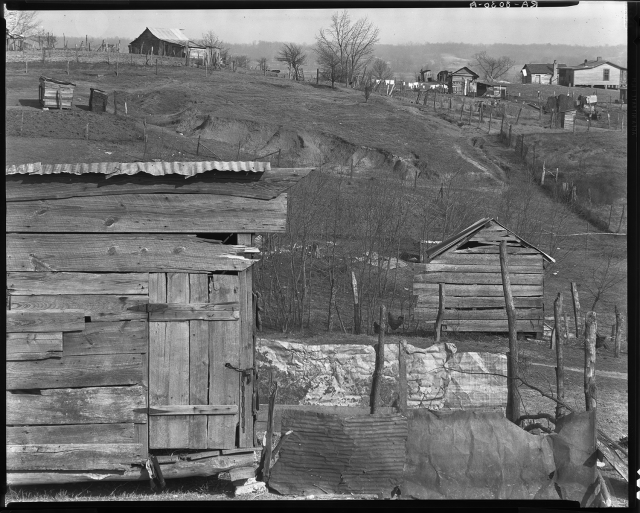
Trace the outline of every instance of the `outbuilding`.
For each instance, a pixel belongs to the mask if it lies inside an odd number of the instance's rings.
[[[448,75],[448,84],[449,92],[456,95],[475,95],[477,90],[477,81],[479,75],[467,67],[464,67]]]
[[[151,28],[147,27],[140,36],[139,36],[129,44],[129,53],[161,55],[167,56],[184,57],[189,45],[189,39],[180,29],[172,28]]]
[[[12,485],[120,480],[149,480],[151,463],[158,464],[165,478],[213,475],[234,467],[254,465],[254,423],[257,410],[252,266],[260,252],[251,243],[257,233],[284,232],[287,219],[287,190],[312,169],[271,169],[267,162],[104,162],[75,164],[29,164],[6,167],[6,285],[7,289],[6,369],[7,483]]]
[[[515,303],[518,331],[536,333],[541,336],[543,332],[544,314],[544,266],[555,261],[552,257],[530,244],[494,219],[484,218],[444,241],[430,248],[421,250],[420,272],[414,276],[413,292],[417,299],[415,313],[417,321],[436,322],[439,306],[439,284],[444,284],[444,317],[442,331],[478,332],[508,332],[508,328],[499,254],[499,246],[502,241],[506,241],[512,295]]]

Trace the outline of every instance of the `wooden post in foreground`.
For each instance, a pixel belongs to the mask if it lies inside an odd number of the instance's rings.
[[[522,109],[522,107],[519,108],[521,109],[519,109],[516,121],[515,125],[516,124],[517,126],[519,119]]]
[[[407,403],[408,399],[406,363],[406,350],[407,342],[403,338],[398,344],[398,406],[399,412],[403,415],[407,415]]]
[[[490,113],[490,117],[489,122],[488,133],[490,133],[492,120],[492,113],[493,109],[491,106]]]
[[[354,334],[361,334],[361,324],[359,303],[358,294],[357,282],[356,277],[354,272],[352,270],[352,281],[353,297],[354,319],[354,326],[353,330]]]
[[[370,413],[375,414],[378,408],[379,394],[380,384],[382,380],[382,376],[384,360],[384,341],[386,325],[386,319],[387,315],[385,305],[380,305],[380,312],[378,342],[376,349],[376,356],[375,367],[373,375],[371,392],[370,397]]]
[[[571,288],[572,297],[574,310],[575,324],[575,335],[577,340],[581,336],[584,330],[581,321],[581,316],[579,298],[576,282],[571,282],[570,286]]]
[[[272,453],[272,441],[274,428],[275,406],[277,391],[277,383],[273,383],[273,387],[270,386],[270,394],[268,408],[268,416],[266,438],[263,459],[263,469],[262,467],[263,481],[267,484],[270,476],[270,469]],[[272,382],[272,374],[270,374],[270,385]]]
[[[562,293],[558,293],[557,297],[554,302],[554,314],[556,338],[556,349],[557,363],[556,370],[557,392],[557,400],[564,402],[564,377],[563,354],[563,346],[565,342],[561,329],[563,300]],[[560,403],[556,403],[556,419],[557,419],[564,415],[564,408]]]
[[[445,303],[445,283],[439,283],[439,304],[437,318],[435,324],[435,339],[436,343],[440,343],[441,332],[441,328],[444,317]]]
[[[595,379],[596,349],[596,338],[597,326],[596,313],[591,311],[586,314],[585,322],[586,326],[585,347],[584,394],[585,392],[586,411],[596,409],[596,399],[597,391]]]
[[[622,334],[623,326],[623,318],[622,314],[618,309],[616,304],[615,309],[615,317],[616,321],[615,326],[615,332],[614,353],[614,357],[618,358],[620,354],[620,350]]]
[[[509,274],[506,241],[500,242],[500,254],[499,254],[502,277],[502,281],[508,322],[509,334],[509,345],[508,390],[508,394],[506,414],[507,418],[513,422],[520,417],[520,412],[519,397],[517,387],[517,371],[518,357],[516,315],[513,297],[512,295]]]

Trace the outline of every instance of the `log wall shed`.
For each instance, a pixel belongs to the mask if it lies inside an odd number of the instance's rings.
[[[555,263],[553,258],[527,242],[494,219],[486,218],[478,221],[464,230],[437,245],[422,251],[421,272],[414,277],[413,291],[417,301],[415,314],[418,321],[436,322],[439,305],[439,284],[443,283],[445,289],[443,331],[476,332],[508,332],[507,318],[499,257],[499,245],[504,239],[507,243],[508,264],[512,292],[516,309],[518,331],[542,334],[544,321],[544,262]]]
[[[286,229],[287,189],[311,171],[307,169],[270,169],[269,164],[252,162],[105,163],[44,165],[40,163],[6,167],[6,290],[7,294],[6,373],[7,483],[14,485],[106,480],[149,480],[145,465],[150,454],[158,454],[164,478],[216,474],[235,466],[252,465],[256,408],[254,357],[254,309],[252,289],[253,237],[258,232],[282,232]]]

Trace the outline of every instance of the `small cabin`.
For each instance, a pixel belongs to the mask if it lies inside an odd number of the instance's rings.
[[[105,112],[108,104],[108,94],[106,91],[95,88],[90,88],[90,93],[89,106],[91,111],[100,113]]]
[[[76,84],[66,81],[41,76],[39,82],[39,98],[42,108],[72,109],[74,92]]]
[[[252,267],[260,253],[252,242],[257,233],[284,232],[287,220],[287,190],[312,169],[272,169],[267,162],[106,162],[73,164],[28,164],[6,167],[6,382],[7,484],[14,485],[110,480],[150,480],[150,460],[169,478],[213,475],[240,465],[254,465],[254,425],[258,408],[255,366],[254,305]]]
[[[420,272],[414,276],[413,292],[417,299],[415,314],[417,320],[432,323],[436,322],[439,306],[439,283],[444,284],[444,319],[442,325],[443,331],[473,332],[508,332],[508,327],[499,254],[499,246],[502,241],[506,241],[510,282],[516,310],[518,331],[542,335],[544,322],[544,264],[556,262],[553,258],[527,242],[494,219],[484,218],[448,239],[430,248],[421,250]]]

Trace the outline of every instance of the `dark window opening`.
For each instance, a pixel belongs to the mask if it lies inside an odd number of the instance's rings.
[[[609,76],[610,70],[606,69],[604,70],[603,71],[603,80],[605,81],[609,81]]]

